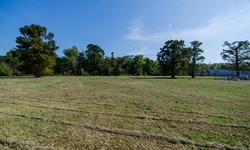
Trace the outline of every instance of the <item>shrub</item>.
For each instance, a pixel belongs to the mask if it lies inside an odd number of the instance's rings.
[[[12,75],[12,71],[7,64],[3,63],[0,63],[0,76],[11,76]]]
[[[81,67],[80,74],[82,76],[88,76],[90,74],[82,68]]]

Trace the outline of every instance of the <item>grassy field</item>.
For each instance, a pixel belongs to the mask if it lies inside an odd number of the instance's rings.
[[[41,78],[0,78],[0,149],[148,149],[250,149],[250,81],[237,81],[215,80],[211,78],[201,78],[193,79],[189,78],[175,79],[174,80],[161,77],[45,77]]]

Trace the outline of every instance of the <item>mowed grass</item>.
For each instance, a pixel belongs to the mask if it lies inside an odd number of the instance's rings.
[[[45,77],[41,78],[0,78],[0,149],[250,149],[250,81],[237,81],[215,80],[212,78],[202,78],[192,79],[188,77],[173,80],[165,77]]]

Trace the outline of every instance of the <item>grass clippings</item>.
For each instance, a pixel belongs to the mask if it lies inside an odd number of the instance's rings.
[[[214,80],[210,78],[202,78],[194,79],[184,78],[172,80],[166,78],[152,77],[46,77],[38,79],[32,78],[0,78],[0,149],[118,149],[250,149],[250,95],[249,90],[250,86],[250,82],[239,81]]]

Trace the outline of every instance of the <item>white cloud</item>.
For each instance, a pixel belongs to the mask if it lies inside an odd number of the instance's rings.
[[[222,14],[220,14],[209,20],[208,20],[206,25],[204,26],[189,29],[178,31],[164,31],[160,33],[153,34],[151,35],[143,34],[143,26],[141,21],[139,20],[133,21],[129,27],[128,26],[129,32],[125,37],[125,39],[129,40],[138,41],[149,41],[168,40],[165,38],[170,38],[193,39],[197,39],[206,40],[221,39],[225,40],[230,39],[236,39],[232,37],[235,37],[240,38],[250,34],[250,3],[242,5],[240,5],[235,7],[234,9]],[[170,23],[169,25],[169,29],[172,29],[172,25]],[[248,38],[250,37],[245,37]]]
[[[196,39],[208,41],[219,40],[245,40],[240,38],[247,38],[246,35],[249,35],[250,31],[250,27],[249,29],[250,23],[250,3],[246,4],[248,5],[240,5],[235,7],[234,9],[222,14],[220,14],[213,18],[209,20],[206,26],[189,29],[175,33],[175,36],[180,38],[182,37],[185,39]]]
[[[127,26],[129,32],[126,36],[125,34],[125,39],[135,41],[144,41],[144,42],[148,41],[153,42],[158,41],[162,39],[163,35],[159,33],[160,34],[148,35],[144,35],[143,32],[143,28],[142,21],[138,19],[136,20],[131,22],[131,24],[128,28]]]
[[[156,54],[151,50],[150,49],[151,45],[146,45],[142,42],[143,43],[139,43],[138,46],[139,47],[138,50],[132,51],[127,54],[128,55],[143,55],[147,57],[151,57],[149,56],[154,55]]]
[[[145,39],[146,38],[141,35],[141,21],[139,20],[134,20],[136,21],[132,21],[130,26],[128,28],[129,32],[125,37],[125,39],[139,41],[144,41]]]
[[[188,46],[190,41],[197,40],[203,42],[203,49],[205,49],[205,55],[207,55],[209,59],[215,59],[213,55],[216,55],[216,61],[221,61],[220,56],[220,52],[222,49],[223,42],[226,41],[232,42],[238,40],[250,40],[250,2],[237,5],[233,7],[229,10],[223,12],[212,18],[207,21],[206,25],[188,29],[176,31],[172,30],[173,28],[171,24],[169,24],[169,30],[154,34],[144,34],[146,33],[143,29],[142,21],[138,20],[130,23],[132,24],[128,27],[129,31],[125,38],[125,39],[138,42],[144,42],[144,45],[150,44],[152,50],[152,43],[158,44],[160,43],[164,44],[164,41],[171,39],[184,39]],[[157,51],[161,45],[158,45],[158,48],[153,48]],[[141,51],[144,52],[143,48]]]

